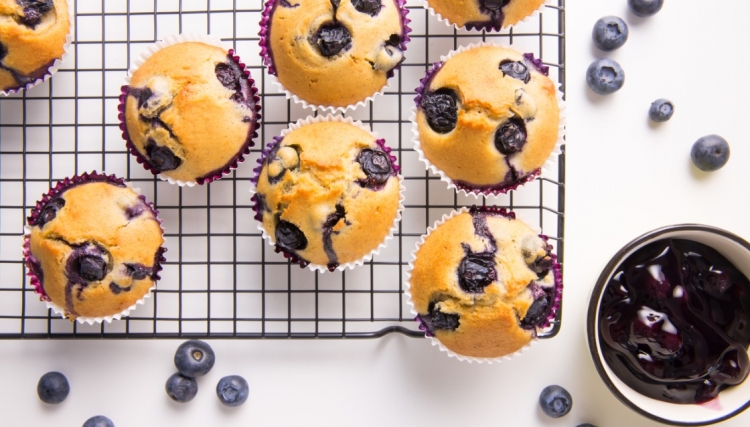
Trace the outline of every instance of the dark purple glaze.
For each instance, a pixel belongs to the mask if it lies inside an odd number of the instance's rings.
[[[655,399],[673,403],[702,403],[715,398],[720,391],[745,380],[750,366],[747,350],[750,343],[750,281],[719,252],[703,244],[688,240],[664,239],[646,245],[626,258],[613,274],[605,289],[600,308],[599,331],[601,350],[608,365],[623,382],[640,393]]]

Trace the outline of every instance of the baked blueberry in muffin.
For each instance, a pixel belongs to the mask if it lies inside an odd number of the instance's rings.
[[[450,350],[459,355],[482,358],[493,358],[511,354],[529,343],[536,335],[538,328],[547,327],[558,306],[562,287],[559,266],[546,237],[535,233],[528,225],[516,219],[513,213],[497,207],[472,207],[447,219],[428,234],[415,253],[409,291],[420,327],[429,336],[433,336]]]
[[[40,200],[28,219],[29,231],[25,238],[25,256],[33,284],[43,300],[50,301],[63,309],[67,318],[97,318],[116,315],[133,306],[152,289],[160,271],[164,253],[162,231],[156,212],[151,204],[125,184],[125,180],[93,172],[62,181]]]
[[[0,91],[15,91],[45,76],[56,60],[61,59],[65,51],[66,38],[70,30],[70,20],[68,14],[68,5],[66,0],[0,0]]]
[[[417,88],[416,113],[417,148],[422,150],[427,164],[444,173],[459,189],[478,194],[505,192],[534,178],[552,153],[559,138],[560,112],[555,85],[547,76],[548,68],[530,54],[523,54],[504,47],[485,45],[464,50],[442,63],[437,63]]]
[[[428,6],[449,22],[459,27],[478,30],[499,30],[516,24],[540,8],[546,0],[469,0],[465,1],[445,0],[427,0]]]
[[[309,264],[332,271],[342,265],[360,260],[377,249],[389,234],[399,212],[400,202],[400,181],[397,166],[383,140],[350,123],[335,121],[321,121],[305,124],[274,140],[261,158],[254,180],[257,190],[254,197],[256,216],[276,249],[304,267]]]
[[[284,88],[309,104],[342,108],[355,104],[366,99],[382,89],[404,58],[409,29],[403,0],[269,0],[266,5],[260,31],[262,52],[270,74],[275,75]]]
[[[252,79],[232,51],[200,42],[181,42],[160,49],[135,70],[121,97],[121,129],[131,151],[145,167],[155,173],[179,182],[202,184],[217,179],[237,166],[249,152],[257,133],[260,105]]]

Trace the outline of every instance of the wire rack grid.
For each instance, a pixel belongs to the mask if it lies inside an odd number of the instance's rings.
[[[403,282],[412,250],[428,226],[455,208],[474,204],[495,204],[511,208],[520,217],[549,235],[561,264],[563,260],[564,190],[564,155],[542,176],[505,196],[485,201],[459,195],[423,167],[412,147],[409,117],[419,79],[440,56],[461,45],[492,40],[538,56],[550,67],[550,77],[565,89],[564,0],[550,0],[540,14],[509,31],[491,34],[455,30],[436,19],[414,0],[408,2],[411,33],[406,58],[382,96],[348,114],[372,127],[394,149],[406,181],[405,210],[397,233],[386,248],[363,266],[342,272],[318,273],[292,265],[263,240],[253,218],[250,193],[252,171],[262,147],[290,123],[314,113],[291,102],[271,84],[259,57],[258,29],[263,3],[259,0],[80,0],[73,3],[76,35],[67,60],[51,80],[27,92],[0,98],[0,338],[373,338],[392,332],[421,337],[404,300]],[[165,224],[168,253],[161,280],[151,298],[124,320],[92,325],[76,324],[50,313],[34,292],[25,274],[21,248],[24,222],[35,203],[57,180],[93,169],[124,177],[155,203]],[[118,95],[133,58],[155,41],[180,32],[208,33],[223,40],[248,65],[262,98],[262,126],[250,157],[235,172],[209,185],[182,188],[156,179],[129,155],[119,131],[117,116]],[[559,317],[541,337],[553,337],[561,327]]]

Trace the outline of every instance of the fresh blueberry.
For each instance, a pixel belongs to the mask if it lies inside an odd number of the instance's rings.
[[[107,263],[101,256],[95,255],[87,255],[89,254],[81,256],[78,260],[79,264],[79,274],[84,279],[91,282],[103,280],[107,273]]]
[[[424,111],[427,117],[428,124],[435,132],[442,133],[447,133],[453,130],[456,126],[458,113],[456,96],[453,91],[446,89],[441,89],[431,94],[426,94],[421,98],[420,106]]]
[[[557,385],[552,385],[544,388],[541,393],[539,399],[539,403],[543,412],[547,415],[553,418],[558,418],[567,414],[572,409],[572,398],[569,392],[563,388]]]
[[[523,62],[517,61],[504,60],[500,63],[499,68],[502,72],[504,76],[509,76],[527,83],[530,81],[531,76],[528,68]]]
[[[729,145],[725,139],[717,135],[708,135],[697,140],[692,147],[691,152],[691,158],[696,167],[703,171],[709,172],[718,170],[724,166],[729,159],[730,153]]]
[[[389,157],[385,152],[369,149],[365,149],[361,151],[356,160],[361,166],[363,171],[368,178],[364,184],[368,187],[373,187],[382,186],[392,174],[392,169]]]
[[[115,427],[114,423],[110,419],[106,417],[101,415],[97,415],[88,419],[83,425],[82,427]]]
[[[494,140],[495,146],[503,155],[510,155],[522,150],[527,140],[527,133],[523,119],[514,117],[499,127],[495,134],[495,138]]]
[[[236,375],[231,375],[221,378],[217,385],[216,391],[218,397],[222,404],[226,406],[234,407],[242,405],[248,399],[249,387],[247,382],[243,377]]]
[[[377,15],[381,8],[382,7],[381,0],[352,0],[352,4],[357,11],[373,16]]]
[[[430,302],[428,306],[428,315],[419,315],[420,319],[424,322],[430,332],[434,334],[434,330],[445,330],[452,331],[458,328],[460,324],[460,318],[459,314],[449,313],[443,313],[435,302]]]
[[[180,166],[183,161],[173,153],[168,147],[158,146],[153,143],[149,143],[146,147],[146,151],[151,161],[152,166],[160,172],[173,170]]]
[[[619,64],[614,60],[607,58],[602,58],[594,61],[588,68],[586,77],[588,86],[595,92],[601,95],[606,95],[611,94],[617,91],[623,86],[625,78],[625,73]]]
[[[459,285],[465,292],[472,293],[480,293],[484,291],[484,288],[497,279],[497,275],[494,263],[494,254],[490,253],[468,253],[460,262],[457,273],[458,273]]]
[[[279,220],[275,232],[276,243],[282,248],[294,251],[305,249],[307,246],[308,242],[304,234],[296,225],[284,220]]]
[[[177,402],[184,403],[193,399],[197,393],[198,389],[198,385],[196,379],[183,376],[178,373],[176,373],[169,377],[166,383],[166,391],[170,398]]]
[[[215,74],[220,83],[225,87],[233,91],[239,90],[239,76],[237,72],[231,67],[227,64],[223,63],[218,63],[215,68]]]
[[[480,0],[483,7],[488,10],[492,11],[496,11],[507,5],[512,0]]]
[[[649,109],[649,116],[652,121],[657,122],[664,122],[669,120],[672,116],[674,112],[674,106],[670,100],[664,99],[658,99],[652,103]]]
[[[49,201],[43,209],[37,218],[36,223],[40,228],[49,222],[55,219],[57,213],[61,208],[65,206],[65,200],[61,198],[56,198]]]
[[[617,49],[624,45],[628,38],[629,32],[628,26],[621,18],[614,16],[605,16],[597,21],[594,26],[592,35],[595,45],[600,49],[604,51],[612,51]]]
[[[198,340],[188,340],[180,345],[177,350],[174,357],[174,362],[180,374],[189,378],[194,378],[202,376],[209,372],[215,363],[215,354],[211,347],[206,342]]]
[[[317,33],[311,37],[310,41],[319,51],[324,57],[331,57],[336,55],[342,51],[351,47],[351,36],[349,30],[341,24],[337,22],[332,22],[322,25]]]
[[[65,400],[70,391],[70,386],[66,377],[61,372],[48,372],[41,377],[38,383],[37,392],[40,399],[44,402],[50,404],[58,404]]]
[[[628,5],[630,9],[636,16],[643,17],[649,17],[655,14],[660,11],[663,5],[664,0],[628,0]]]

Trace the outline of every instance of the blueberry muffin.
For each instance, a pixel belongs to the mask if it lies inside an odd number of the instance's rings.
[[[0,0],[0,91],[14,91],[27,86],[39,79],[43,79],[56,60],[62,59],[71,24],[66,0]]]
[[[155,210],[145,199],[125,184],[125,180],[93,172],[62,181],[38,202],[28,219],[29,230],[25,238],[26,263],[34,286],[42,299],[61,307],[68,318],[98,318],[116,315],[133,306],[149,292],[157,280],[163,253],[163,233]]]
[[[260,105],[252,79],[232,51],[200,42],[182,42],[159,49],[137,68],[130,79],[130,85],[123,87],[121,126],[131,151],[147,169],[178,182],[202,184],[216,179],[236,168],[253,145],[252,140],[257,134]]]
[[[373,95],[385,86],[394,69],[403,61],[408,31],[406,13],[403,0],[268,0],[261,25],[261,46],[269,73],[276,76],[285,89],[310,104],[342,108],[358,103]]]
[[[484,45],[460,52],[443,63],[437,63],[422,81],[416,96],[416,142],[427,163],[445,174],[458,188],[473,193],[493,193],[504,192],[532,179],[540,173],[542,167],[553,151],[559,138],[560,112],[555,84],[547,77],[548,68],[530,54],[522,54],[511,49],[497,46]]]
[[[529,16],[543,5],[546,0],[426,0],[430,8],[452,24],[469,29],[482,30],[499,30],[516,24]]]
[[[306,124],[273,141],[260,159],[254,180],[257,190],[253,198],[256,217],[276,249],[304,267],[309,264],[332,271],[338,267],[361,260],[372,253],[385,240],[399,215],[400,203],[400,181],[397,164],[382,140],[353,124],[337,121],[323,121]]]
[[[559,303],[561,282],[558,265],[545,236],[538,235],[526,224],[516,219],[514,214],[495,207],[479,208],[473,207],[448,219],[428,234],[416,252],[410,279],[410,294],[421,328],[441,342],[446,348],[460,355],[481,358],[495,358],[513,353],[525,346],[535,337],[538,328],[547,326]]]

